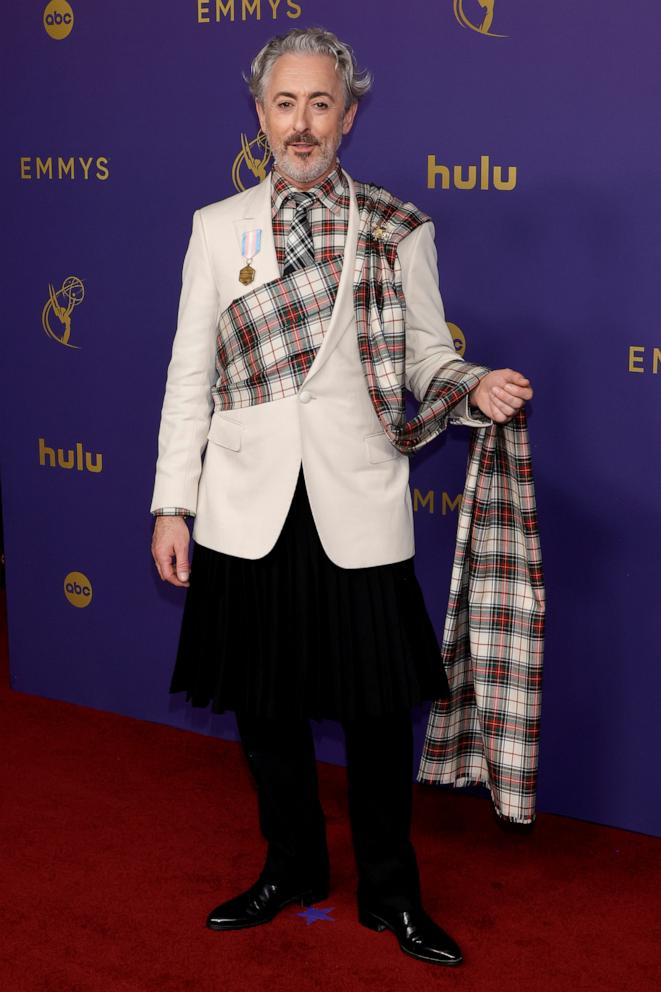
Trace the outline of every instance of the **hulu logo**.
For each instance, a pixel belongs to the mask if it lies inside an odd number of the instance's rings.
[[[439,189],[439,179],[441,189],[471,190],[478,188],[482,190],[513,190],[517,183],[517,166],[507,166],[507,178],[503,178],[503,167],[496,165],[491,165],[488,155],[481,155],[479,166],[475,164],[465,166],[459,165],[449,166],[437,163],[435,155],[427,155],[427,189]]]
[[[66,470],[87,471],[93,473],[100,473],[103,469],[103,455],[99,453],[94,454],[84,449],[82,442],[77,442],[74,448],[65,449],[61,448],[56,449],[46,445],[44,438],[39,437],[39,466],[54,468],[58,467]]]

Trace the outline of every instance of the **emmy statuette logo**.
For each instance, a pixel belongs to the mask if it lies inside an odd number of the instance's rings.
[[[260,130],[257,135],[252,141],[248,141],[247,134],[241,133],[241,150],[235,158],[232,169],[232,181],[237,191],[241,192],[246,189],[246,182],[250,185],[254,185],[247,176],[251,174],[259,183],[266,178],[266,169],[271,159],[271,151],[265,134]]]
[[[66,347],[79,350],[80,346],[70,343],[71,329],[71,316],[74,308],[80,304],[84,297],[84,288],[82,280],[74,276],[68,276],[57,291],[49,282],[49,289],[48,298],[42,309],[42,326],[46,334],[53,340]]]
[[[91,603],[93,594],[92,586],[91,582],[83,572],[73,571],[66,575],[64,582],[64,594],[69,603],[76,608],[85,608]]]
[[[73,11],[69,3],[64,0],[51,0],[44,9],[43,18],[44,27],[49,36],[55,40],[61,40],[67,37],[71,33],[74,22],[74,16]]]
[[[455,16],[461,26],[486,36],[496,38],[504,38],[508,36],[491,31],[494,17],[495,0],[453,0],[453,8]],[[467,11],[473,15],[470,17]]]

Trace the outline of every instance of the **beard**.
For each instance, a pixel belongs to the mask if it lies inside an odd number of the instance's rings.
[[[274,143],[267,134],[273,156],[273,160],[279,171],[296,182],[308,184],[327,173],[335,162],[342,135],[342,124],[340,120],[336,134],[322,139],[315,138],[309,131],[292,134],[282,141]],[[315,146],[312,152],[300,153],[294,148],[295,143],[302,141]]]

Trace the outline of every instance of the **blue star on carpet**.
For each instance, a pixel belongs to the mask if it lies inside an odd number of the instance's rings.
[[[308,926],[317,921],[335,922],[334,918],[328,915],[333,911],[334,907],[318,908],[311,906],[303,911],[295,914],[304,918]]]

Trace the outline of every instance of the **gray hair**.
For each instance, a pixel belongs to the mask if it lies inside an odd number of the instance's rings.
[[[335,69],[340,72],[344,83],[346,95],[345,108],[361,100],[371,87],[373,76],[368,70],[359,70],[352,48],[341,40],[333,33],[322,28],[313,27],[304,29],[294,29],[284,34],[272,38],[252,60],[250,74],[244,76],[252,95],[258,102],[263,103],[264,88],[274,64],[279,57],[285,54],[327,55],[335,59]]]

